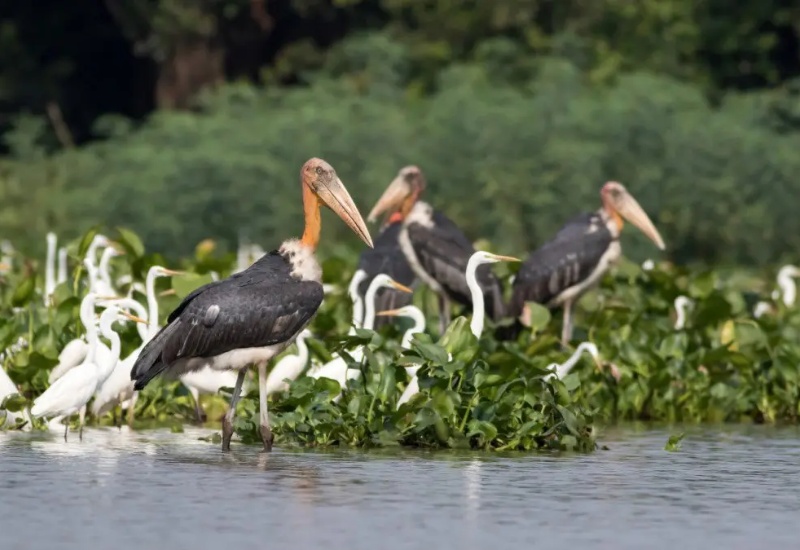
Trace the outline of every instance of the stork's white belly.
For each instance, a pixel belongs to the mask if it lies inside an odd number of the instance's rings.
[[[595,268],[586,279],[575,285],[568,288],[551,301],[549,305],[553,306],[557,306],[569,301],[573,301],[579,297],[585,292],[599,282],[599,281],[612,265],[618,261],[621,256],[621,246],[618,240],[614,240],[603,255]]]
[[[194,358],[187,360],[185,372],[198,370],[207,365],[212,369],[220,371],[235,370],[239,370],[261,362],[268,361],[280,353],[293,342],[294,338],[286,342],[263,347],[259,347],[245,348],[233,350],[208,358]]]

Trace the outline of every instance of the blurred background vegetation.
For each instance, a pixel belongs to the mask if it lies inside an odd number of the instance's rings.
[[[489,238],[497,250],[519,253],[537,246],[574,213],[598,208],[600,185],[611,178],[624,182],[650,213],[668,242],[668,258],[674,261],[759,266],[796,257],[800,244],[800,6],[795,0],[314,0],[109,0],[88,2],[38,1],[0,4],[0,235],[28,253],[42,253],[47,229],[71,239],[97,223],[129,226],[143,237],[148,247],[171,258],[189,252],[198,241],[211,236],[232,249],[241,235],[269,249],[300,230],[299,166],[311,155],[333,163],[362,210],[367,210],[403,164],[417,163],[429,177],[428,199],[457,221],[472,238]],[[326,223],[325,255],[360,246],[341,223]],[[628,256],[641,259],[656,253],[647,242],[634,236],[626,244]]]

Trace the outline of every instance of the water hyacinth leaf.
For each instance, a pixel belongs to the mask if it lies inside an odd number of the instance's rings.
[[[77,256],[82,259],[85,257],[88,250],[95,236],[99,233],[100,227],[99,225],[95,225],[87,230],[81,238],[79,243],[77,252]]]
[[[117,227],[116,230],[119,236],[118,240],[128,255],[132,258],[139,258],[143,256],[145,251],[145,248],[141,240],[137,234],[127,228],[121,227]]]
[[[438,343],[442,347],[453,356],[454,359],[469,360],[474,356],[474,351],[477,344],[477,340],[471,331],[468,320],[463,316],[455,319],[448,327]]]
[[[424,359],[438,365],[446,365],[449,361],[448,355],[446,350],[437,344],[431,343],[425,343],[416,338],[412,342],[413,347],[417,350]]]
[[[389,365],[381,369],[380,381],[379,382],[377,392],[378,399],[384,402],[388,401],[396,392],[396,369],[392,366]]]
[[[670,452],[674,452],[679,451],[681,447],[681,443],[685,436],[685,433],[678,434],[669,436],[667,443],[665,445],[664,450]]]
[[[11,299],[11,305],[14,307],[23,307],[30,302],[34,294],[36,286],[35,283],[35,275],[32,274],[22,279],[15,289]]]
[[[480,436],[483,440],[485,445],[496,439],[498,432],[497,427],[490,422],[486,421],[473,419],[468,424],[467,438],[468,437]]]
[[[0,404],[0,409],[15,413],[22,411],[25,407],[27,403],[25,397],[17,393],[11,394],[5,397]]]
[[[200,275],[195,273],[189,273],[181,276],[172,278],[172,287],[175,291],[176,296],[180,299],[183,299],[196,289],[213,281],[212,277],[208,274],[204,275]]]
[[[534,335],[535,334],[543,330],[550,322],[552,316],[548,308],[537,303],[533,302],[526,302],[523,312],[523,324],[529,327]]]
[[[708,297],[715,288],[716,280],[714,272],[708,271],[695,277],[690,283],[689,288],[689,292],[692,297],[703,299]]]

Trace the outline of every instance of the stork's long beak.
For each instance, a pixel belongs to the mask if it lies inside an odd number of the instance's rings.
[[[397,282],[391,279],[390,284],[394,289],[395,289],[399,291],[411,294],[413,293],[413,290],[408,287]]]
[[[386,189],[383,194],[371,210],[368,216],[368,221],[373,222],[382,214],[388,211],[398,208],[403,202],[412,192],[411,186],[403,176],[397,176]]]
[[[499,261],[517,262],[521,262],[522,260],[518,258],[510,256],[498,255],[494,254],[490,254],[490,255],[494,260]]]
[[[371,248],[373,248],[373,243],[371,237],[364,221],[361,215],[341,180],[337,176],[334,181],[327,183],[321,181],[317,187],[316,192],[320,200],[333,211]]]
[[[391,310],[387,310],[379,312],[375,315],[380,316],[396,316],[400,314],[400,310],[398,309],[393,309]]]
[[[120,314],[125,317],[129,319],[138,323],[147,324],[147,321],[139,317],[122,310],[120,310]]]
[[[614,202],[614,207],[621,216],[639,229],[658,246],[659,249],[664,250],[665,245],[658,231],[646,213],[633,196],[629,192],[624,192]]]

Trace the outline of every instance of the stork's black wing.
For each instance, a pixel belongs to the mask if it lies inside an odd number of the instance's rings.
[[[358,290],[359,294],[364,297],[368,288],[375,276],[382,273],[388,275],[403,285],[410,286],[414,284],[416,277],[407,260],[399,244],[399,236],[402,229],[402,222],[395,222],[385,227],[374,241],[374,248],[365,250],[361,255],[357,269],[363,270],[368,276],[360,284]],[[410,294],[387,288],[380,288],[376,295],[376,312],[398,308],[410,304],[413,298]],[[374,328],[377,329],[384,324],[390,322],[391,318],[387,317],[376,317]]]
[[[509,306],[509,315],[516,318],[521,314],[525,302],[530,301],[546,305],[563,291],[585,280],[595,269],[613,241],[613,237],[601,217],[595,213],[585,213],[577,216],[565,224],[552,240],[547,242],[530,254],[519,270],[514,281],[511,302]]]
[[[471,297],[466,278],[466,269],[470,256],[476,251],[470,241],[458,227],[442,213],[434,211],[432,218],[433,224],[430,228],[418,223],[409,223],[406,227],[408,235],[421,266],[431,277],[439,283],[451,299],[463,305],[471,306]],[[476,272],[476,277],[483,292],[486,311],[489,317],[496,320],[503,316],[502,292],[499,281],[487,265],[481,265]]]
[[[268,346],[287,341],[308,323],[319,307],[323,298],[322,285],[316,282],[298,280],[290,275],[291,266],[278,252],[273,252],[260,259],[248,269],[227,279],[204,286],[190,294],[169,316],[167,325],[145,346],[131,371],[131,378],[137,381],[136,387],[141,388],[152,378],[167,368],[175,361],[183,358],[210,357],[237,349]]]

